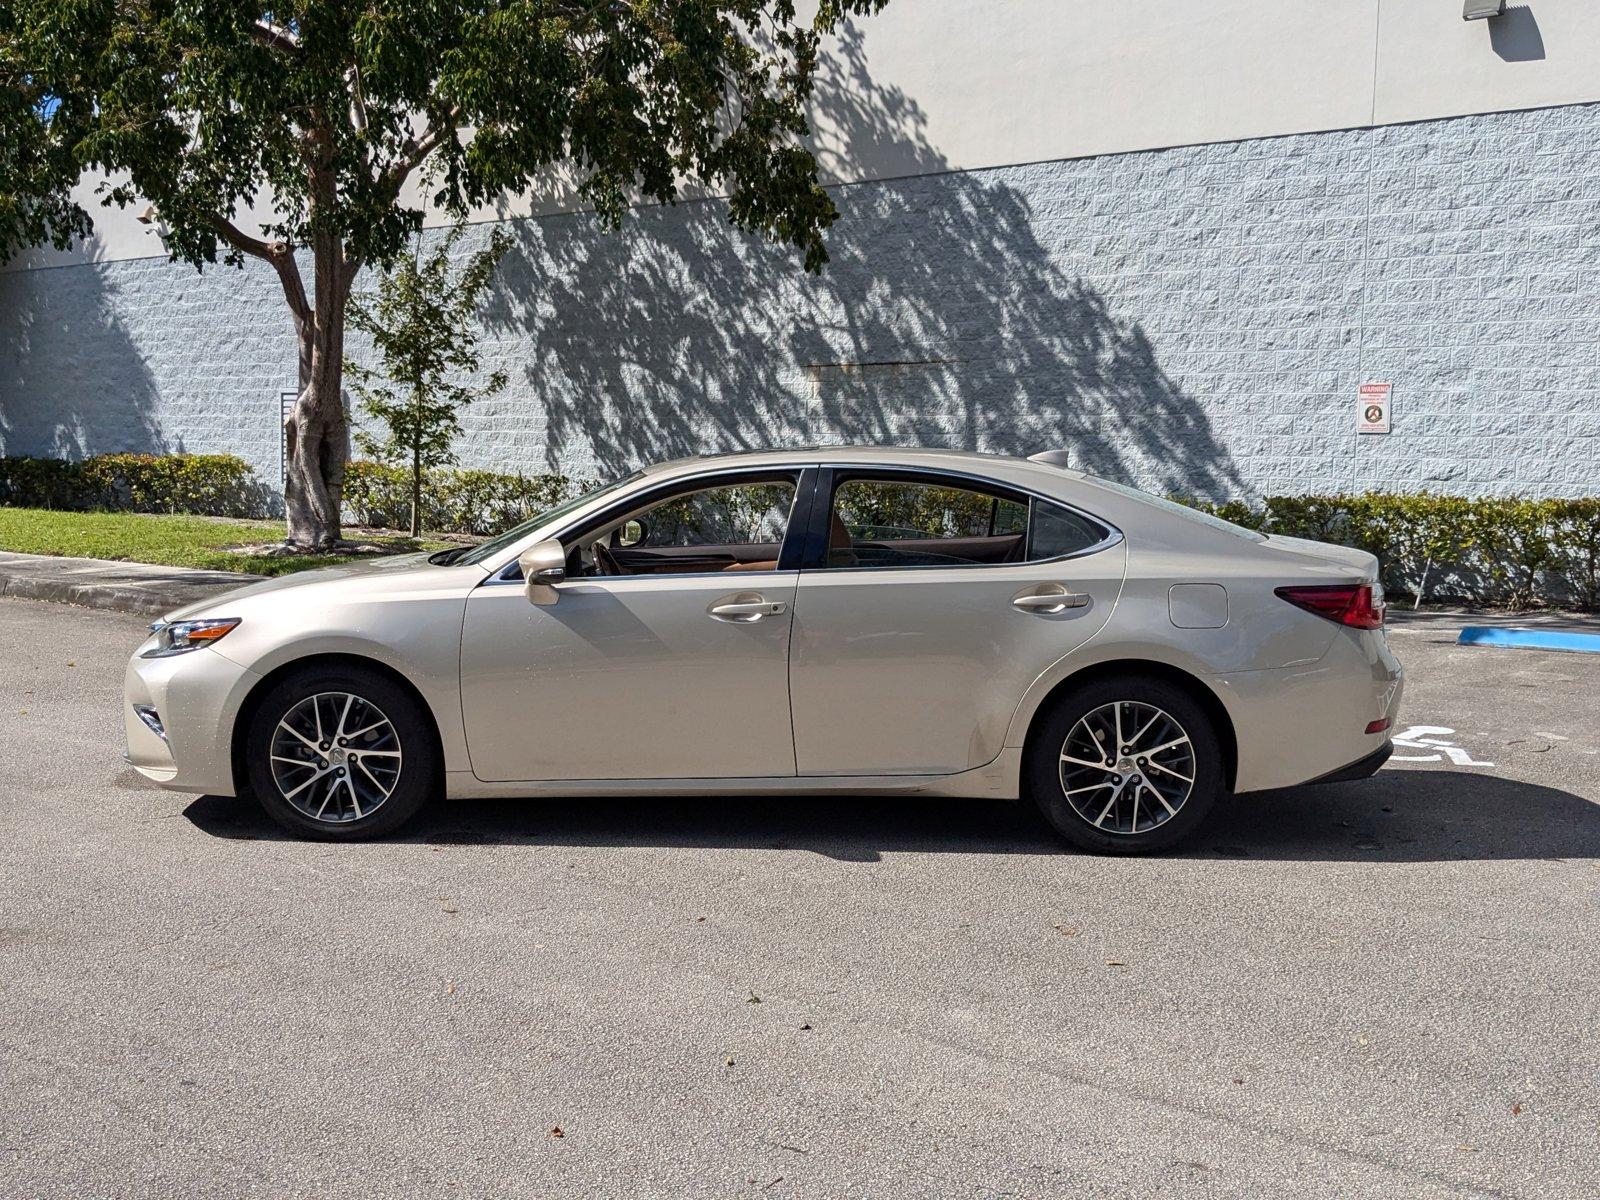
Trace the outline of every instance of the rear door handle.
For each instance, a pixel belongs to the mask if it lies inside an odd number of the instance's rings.
[[[1058,585],[1049,585],[1050,590],[1027,593],[1014,597],[1012,601],[1013,606],[1024,611],[1048,614],[1060,612],[1070,608],[1080,608],[1088,606],[1090,598],[1088,594],[1070,592]]]
[[[707,610],[713,618],[728,621],[750,622],[757,621],[768,615],[779,615],[786,611],[786,602],[759,599],[747,601],[732,601],[715,604]]]

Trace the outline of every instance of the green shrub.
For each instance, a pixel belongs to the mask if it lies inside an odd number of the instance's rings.
[[[1569,601],[1586,610],[1600,609],[1600,498],[1575,499],[1550,501],[1554,559],[1553,572],[1567,584]]]
[[[1183,501],[1201,510],[1263,532],[1347,545],[1368,551],[1379,559],[1384,585],[1391,593],[1409,595],[1416,606],[1428,600],[1449,599],[1514,608],[1567,603],[1590,611],[1600,607],[1600,499],[1468,498],[1427,492],[1371,494],[1266,497],[1260,504]]]
[[[434,532],[450,532],[492,536],[558,504],[592,485],[552,473],[523,476],[479,470],[436,470],[425,474],[422,528]],[[347,465],[344,487],[345,509],[358,524],[391,528],[400,528],[410,519],[410,474],[406,469],[358,459]]]
[[[79,509],[93,507],[87,496],[83,462],[59,459],[18,456],[0,458],[0,503],[11,506],[53,509]]]
[[[1474,598],[1485,603],[1512,608],[1531,608],[1541,597],[1540,582],[1555,560],[1552,518],[1554,510],[1553,502],[1518,498],[1472,504],[1470,519],[1471,535],[1461,562],[1468,576],[1479,585]]]
[[[0,504],[70,510],[123,511],[239,517],[265,516],[273,499],[243,460],[231,455],[160,455],[119,453],[94,456],[78,461],[22,457],[0,458]]]

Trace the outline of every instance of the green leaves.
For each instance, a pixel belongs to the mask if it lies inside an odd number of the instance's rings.
[[[254,251],[219,232],[218,223],[264,196],[272,201],[265,239],[305,246],[320,232],[338,239],[349,262],[392,263],[422,223],[422,198],[403,189],[414,173],[426,176],[425,198],[456,216],[566,175],[585,202],[614,224],[636,200],[675,201],[685,184],[728,196],[730,217],[740,227],[792,244],[813,271],[826,259],[822,235],[837,215],[802,140],[819,39],[848,15],[873,12],[884,0],[828,0],[804,23],[786,0],[657,0],[607,4],[583,0],[365,0],[287,0],[270,8],[228,0],[16,0],[0,17],[0,180],[0,250],[47,237],[62,241],[85,228],[66,191],[85,167],[129,177],[108,195],[116,203],[153,200],[169,228],[172,255],[197,264]],[[57,123],[29,117],[46,96],[60,104]]]
[[[728,196],[728,216],[737,227],[789,244],[813,272],[825,263],[824,233],[838,215],[803,139],[820,38],[848,15],[876,11],[885,0],[823,0],[810,21],[800,21],[791,0],[289,0],[268,7],[239,0],[10,0],[0,8],[0,256],[46,238],[63,246],[89,228],[70,191],[84,170],[113,179],[101,198],[111,204],[155,203],[170,256],[196,265],[261,257],[277,272],[296,331],[300,394],[292,421],[285,499],[291,541],[322,547],[336,540],[345,443],[339,381],[346,297],[361,267],[399,263],[431,207],[454,218],[559,184],[614,227],[637,201],[675,202],[684,188]],[[455,363],[376,302],[363,316],[399,374],[360,376],[368,406],[410,450],[413,462],[444,461],[466,391],[445,381]],[[295,251],[308,248],[316,277],[307,288]],[[426,291],[422,264],[413,264],[414,277],[413,300]]]
[[[413,474],[413,495],[419,499],[424,472],[454,461],[453,444],[461,431],[457,412],[477,396],[497,393],[507,382],[504,372],[497,372],[476,389],[460,381],[478,371],[476,308],[510,242],[509,234],[495,229],[486,246],[470,255],[458,271],[453,266],[453,251],[465,232],[459,224],[425,254],[419,244],[380,279],[374,292],[350,298],[349,324],[370,336],[380,364],[376,370],[348,360],[344,366],[365,413],[383,424],[387,435],[357,434],[359,447],[381,460],[406,462]]]
[[[1257,506],[1238,501],[1218,505],[1186,500],[1191,506],[1253,529],[1357,547],[1378,556],[1389,589],[1411,593],[1417,606],[1438,595],[1516,609],[1545,604],[1573,604],[1592,611],[1600,601],[1600,498],[1538,499],[1523,497],[1465,497],[1428,492],[1408,493],[1369,492],[1326,496],[1270,496]]]
[[[50,5],[31,0],[0,6],[0,262],[32,244],[49,243],[62,250],[90,229],[88,216],[69,194],[80,173],[74,149],[88,117],[82,97],[72,94],[70,68],[59,60],[66,31],[62,21],[75,5]]]

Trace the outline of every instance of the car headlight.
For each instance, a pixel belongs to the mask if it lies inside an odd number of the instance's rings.
[[[150,630],[157,635],[158,645],[146,652],[143,657],[164,657],[187,652],[216,642],[241,623],[239,618],[220,618],[175,621],[170,623],[158,621],[151,624]]]

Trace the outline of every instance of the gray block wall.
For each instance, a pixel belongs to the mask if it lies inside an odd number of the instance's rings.
[[[1593,104],[840,186],[830,265],[820,279],[802,276],[787,253],[735,235],[715,202],[641,210],[614,236],[582,214],[507,223],[517,242],[486,312],[485,371],[507,369],[511,388],[466,410],[462,463],[513,471],[613,472],[668,455],[823,441],[936,444],[1020,452],[1068,445],[1086,467],[1158,490],[1217,498],[1255,493],[1427,487],[1465,494],[1600,495],[1600,109]],[[123,448],[237,452],[277,479],[279,392],[294,385],[292,340],[275,279],[265,267],[208,272],[151,259],[0,274],[0,452],[75,455]],[[1373,379],[1394,383],[1394,433],[1356,435],[1356,387]]]

